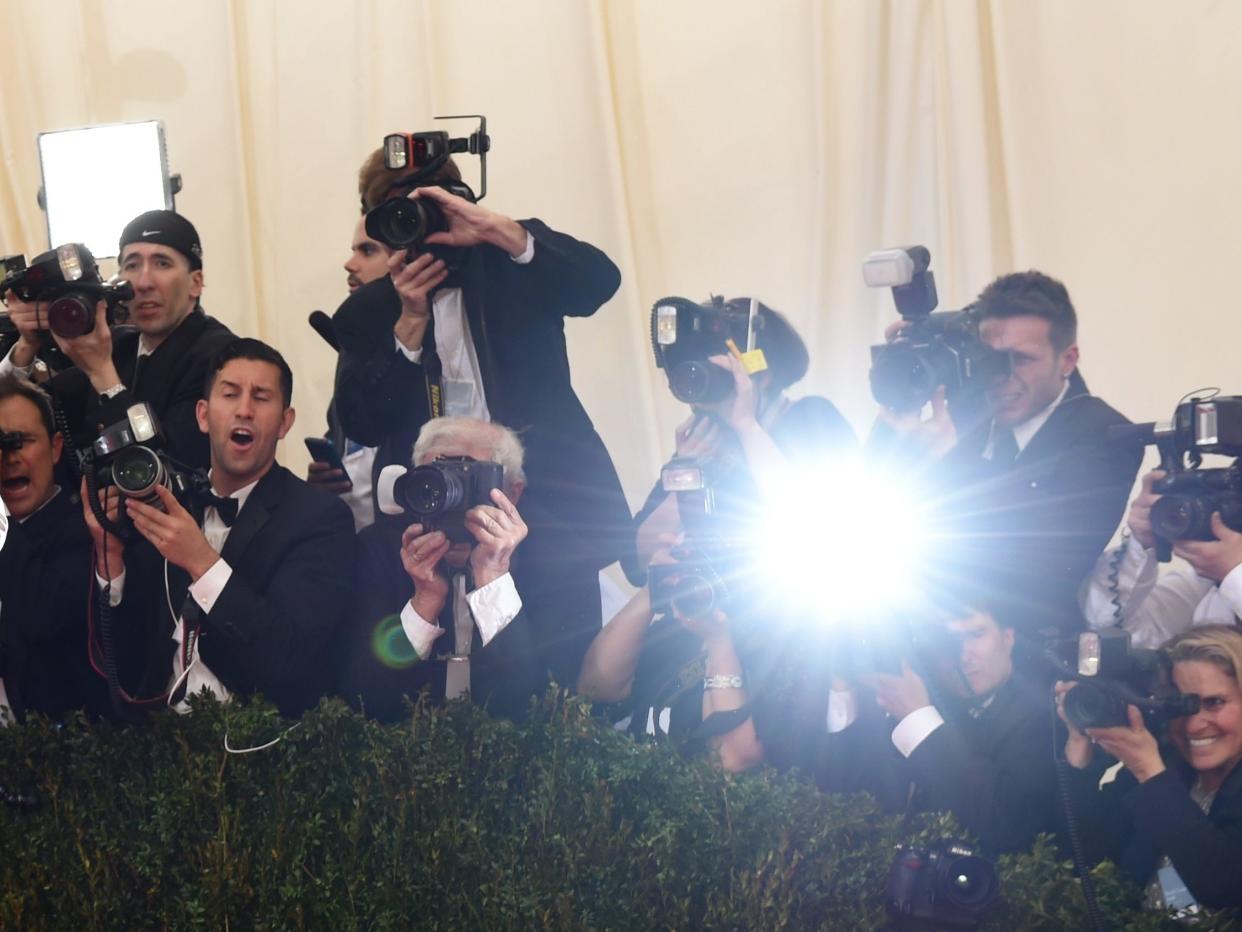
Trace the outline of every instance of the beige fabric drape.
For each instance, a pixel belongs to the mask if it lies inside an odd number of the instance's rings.
[[[810,344],[814,366],[798,392],[826,392],[863,431],[870,421],[867,348],[894,314],[889,297],[863,288],[858,263],[873,247],[920,242],[930,246],[944,307],[961,306],[997,273],[1036,266],[1065,280],[1082,316],[1083,369],[1092,387],[1135,418],[1165,416],[1182,392],[1208,383],[1242,393],[1237,302],[1242,150],[1242,3],[1205,0],[878,0],[722,2],[718,0],[527,0],[523,2],[368,0],[8,0],[0,6],[0,153],[0,253],[46,249],[34,137],[39,130],[150,117],[166,121],[172,165],[186,180],[177,208],[197,223],[205,245],[206,308],[238,330],[277,344],[294,365],[299,419],[282,458],[299,469],[306,459],[299,437],[322,431],[333,357],[304,321],[313,308],[334,309],[344,294],[343,260],[356,211],[355,173],[365,154],[390,130],[426,128],[437,113],[486,112],[494,140],[488,206],[516,217],[535,216],[604,248],[623,270],[623,290],[594,319],[567,322],[578,390],[612,451],[634,505],[640,502],[683,414],[654,368],[647,343],[646,310],[659,295],[753,294],[789,314]]]

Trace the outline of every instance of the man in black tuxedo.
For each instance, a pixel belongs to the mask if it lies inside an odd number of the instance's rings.
[[[492,504],[473,507],[464,518],[470,542],[453,541],[441,530],[389,519],[380,521],[359,534],[358,597],[341,690],[349,701],[359,700],[367,714],[388,722],[401,718],[406,696],[415,697],[425,688],[433,704],[467,696],[494,714],[514,718],[522,716],[531,697],[540,693],[546,684],[545,664],[537,649],[537,623],[547,623],[565,608],[544,575],[553,568],[517,550],[527,536],[526,522],[516,507],[525,489],[522,446],[513,432],[499,425],[469,418],[440,418],[427,422],[419,436],[412,459],[417,467],[442,458],[462,457],[503,466],[503,488],[491,491]]]
[[[63,439],[54,427],[51,402],[39,387],[13,376],[0,377],[0,496],[11,517],[0,570],[0,678],[8,704],[17,718],[36,712],[57,720],[78,708],[94,716],[107,710],[108,701],[104,682],[91,668],[88,655],[87,605],[91,594],[91,541],[75,496],[54,483],[54,466],[62,455]]]
[[[571,385],[563,318],[591,315],[615,293],[621,279],[617,268],[600,250],[530,219],[516,222],[437,186],[461,179],[451,160],[428,171],[387,172],[377,151],[363,168],[360,187],[366,209],[396,196],[432,201],[447,218],[448,231],[428,235],[427,247],[450,251],[448,268],[443,252],[394,253],[389,261],[390,276],[360,287],[339,309],[333,319],[342,348],[335,393],[337,412],[348,437],[378,448],[375,472],[390,464],[406,464],[419,429],[435,415],[467,416],[503,424],[522,435],[530,484],[531,542],[544,552],[559,554],[564,602],[577,604],[579,618],[556,642],[540,645],[559,683],[575,683],[583,655],[600,624],[598,570],[619,558],[625,548],[630,512],[608,453]]]
[[[1078,369],[1077,316],[1064,285],[1038,271],[1004,275],[990,284],[975,301],[983,343],[1011,354],[1012,374],[987,386],[984,416],[955,423],[946,407],[942,388],[933,400],[930,420],[890,415],[885,419],[900,432],[922,441],[931,455],[943,457],[929,473],[934,485],[939,531],[953,542],[940,548],[938,571],[966,579],[986,573],[1000,590],[1022,598],[1015,621],[1026,630],[1075,631],[1083,626],[1076,593],[1119,524],[1141,461],[1141,449],[1107,442],[1108,428],[1129,423],[1123,415],[1090,393]]]
[[[828,734],[818,741],[817,781],[829,792],[867,791],[892,810],[949,811],[992,853],[1026,850],[1039,832],[1051,832],[1055,825],[1055,777],[1052,752],[1051,694],[1013,670],[1014,627],[990,611],[970,611],[942,623],[946,638],[939,651],[928,651],[914,663],[925,675],[911,669],[911,660],[902,660],[899,672],[860,675],[863,691],[837,680],[828,700]]]
[[[209,458],[207,438],[198,430],[194,415],[209,361],[233,336],[226,326],[205,314],[198,303],[204,286],[201,243],[193,224],[173,211],[157,210],[139,215],[125,227],[120,238],[119,274],[134,287],[135,297],[128,305],[131,328],[118,329],[115,335],[106,323],[104,301],[98,304],[96,324],[91,333],[71,339],[55,338],[57,344],[74,365],[54,377],[50,392],[65,414],[74,447],[88,447],[104,428],[124,420],[128,407],[141,401],[149,405],[160,421],[170,455],[189,467],[207,467]],[[22,335],[0,367],[29,375],[42,338],[39,309],[10,298],[10,314]]]
[[[287,715],[298,715],[332,690],[332,652],[343,629],[353,596],[354,542],[352,515],[340,499],[312,488],[275,462],[276,445],[293,425],[292,374],[281,355],[260,341],[240,338],[227,345],[210,364],[196,420],[210,441],[212,494],[199,521],[164,487],[157,488],[158,505],[127,498],[123,506],[142,540],[132,545],[104,532],[88,509],[87,520],[95,539],[99,581],[118,610],[114,630],[142,639],[117,648],[124,688],[146,696],[168,692],[168,703],[183,711],[184,695],[206,689],[222,699],[259,692]],[[169,605],[180,607],[178,619],[170,619]],[[165,596],[164,568],[170,575]]]

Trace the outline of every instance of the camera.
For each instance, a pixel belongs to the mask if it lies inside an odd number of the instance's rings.
[[[670,564],[654,564],[649,567],[648,584],[653,610],[658,613],[672,611],[686,618],[701,618],[710,616],[717,609],[727,612],[730,596],[729,588],[724,578],[705,554],[690,548],[680,548],[673,551],[672,556],[677,562]]]
[[[24,437],[22,433],[18,432],[14,432],[0,431],[0,453],[9,452],[14,452],[22,449],[24,442]]]
[[[52,333],[62,338],[74,338],[90,333],[95,328],[96,304],[99,300],[107,301],[107,321],[110,326],[116,321],[116,307],[134,297],[132,286],[127,282],[105,283],[101,277],[94,257],[83,244],[69,243],[37,256],[27,268],[18,256],[6,259],[6,276],[0,284],[0,294],[10,291],[26,303],[47,303],[46,316],[48,327]]]
[[[159,422],[153,411],[143,402],[127,408],[126,419],[104,429],[93,443],[84,460],[82,472],[87,481],[91,507],[103,527],[119,536],[126,536],[122,510],[119,523],[106,519],[98,502],[98,489],[114,485],[125,498],[131,498],[164,510],[155,488],[162,486],[171,490],[178,500],[186,504],[194,504],[199,496],[210,491],[210,483],[205,470],[187,470],[180,468],[162,449]]]
[[[755,333],[762,328],[763,318],[756,313],[731,306],[717,295],[704,305],[680,297],[670,296],[659,299],[652,307],[650,320],[652,345],[657,367],[665,371],[673,396],[687,404],[712,404],[728,398],[734,390],[734,377],[730,371],[707,361],[710,356],[729,353],[726,341],[731,340],[739,347],[753,347]]]
[[[1153,733],[1162,729],[1170,719],[1192,715],[1199,711],[1200,696],[1180,693],[1173,684],[1170,663],[1163,652],[1132,648],[1128,632],[1112,630],[1099,632],[1085,632],[1079,636],[1078,665],[1075,687],[1065,694],[1063,710],[1067,719],[1080,730],[1128,725],[1127,705],[1134,705],[1139,708]]]
[[[941,384],[945,386],[947,400],[958,405],[981,396],[988,384],[1008,378],[1012,371],[1011,353],[992,349],[980,340],[978,316],[973,309],[932,313],[938,302],[929,251],[923,246],[881,250],[870,254],[863,263],[864,281],[870,287],[890,287],[899,313],[907,324],[894,342],[872,347],[871,388],[875,401],[898,412],[920,411]]]
[[[478,461],[467,457],[442,457],[431,463],[408,470],[398,465],[390,465],[381,470],[377,487],[378,505],[384,514],[395,515],[409,512],[417,516],[425,531],[440,530],[453,542],[474,543],[474,537],[465,526],[465,514],[475,506],[492,504],[490,491],[503,488],[504,466],[493,462]]]
[[[404,249],[411,252],[425,251],[444,261],[449,270],[459,268],[464,260],[465,250],[459,247],[424,244],[428,235],[449,230],[448,221],[439,205],[430,199],[410,199],[406,197],[391,197],[394,192],[408,192],[423,186],[437,186],[474,204],[486,196],[486,157],[490,147],[490,138],[486,131],[486,118],[480,115],[436,117],[436,119],[477,119],[479,124],[478,130],[466,137],[454,138],[442,131],[390,134],[385,137],[383,147],[385,167],[393,172],[413,167],[417,171],[391,186],[389,199],[366,213],[365,226],[368,235],[391,249]],[[446,163],[453,153],[467,153],[479,156],[481,175],[480,192],[477,197],[469,186],[459,181],[427,182],[429,178]]]
[[[1152,487],[1161,497],[1152,507],[1150,516],[1159,561],[1166,562],[1171,558],[1171,542],[1175,540],[1215,540],[1209,520],[1213,512],[1219,512],[1224,523],[1232,529],[1242,531],[1242,466],[1236,461],[1226,468],[1202,468],[1202,456],[1208,453],[1242,458],[1242,396],[1193,397],[1179,404],[1169,422],[1151,422],[1110,428],[1106,437],[1113,442],[1125,441],[1157,446],[1161,457],[1160,468],[1167,474]]]
[[[960,927],[970,927],[976,924],[981,914],[999,896],[1000,882],[994,865],[967,846],[953,841],[926,848],[900,848],[891,866],[886,893],[887,912],[893,919]]]

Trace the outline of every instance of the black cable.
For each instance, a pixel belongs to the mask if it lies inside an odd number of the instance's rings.
[[[1058,792],[1064,812],[1067,835],[1069,839],[1073,864],[1083,892],[1092,929],[1096,932],[1104,932],[1107,928],[1100,909],[1093,880],[1090,875],[1084,854],[1069,786],[1069,763],[1060,752],[1057,724],[1059,720],[1055,696],[1052,703],[1053,731],[1053,754]]]

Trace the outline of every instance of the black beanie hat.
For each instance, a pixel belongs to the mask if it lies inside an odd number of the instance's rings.
[[[126,226],[120,237],[119,251],[122,255],[126,246],[131,243],[142,242],[166,245],[183,254],[187,258],[191,271],[202,269],[202,249],[198,234],[192,223],[177,213],[167,210],[153,210],[139,215]]]

